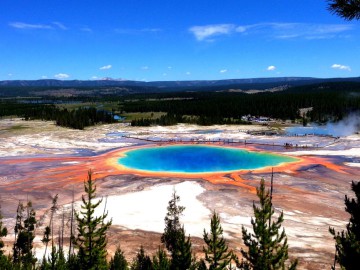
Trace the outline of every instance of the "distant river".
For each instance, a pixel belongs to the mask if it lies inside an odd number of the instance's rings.
[[[276,166],[282,163],[294,162],[298,160],[296,158],[269,153],[254,152],[241,149],[224,147],[200,145],[178,145],[174,146],[167,146],[143,148],[127,151],[124,156],[118,160],[119,164],[131,169],[154,172],[192,173],[227,172],[233,171],[257,169],[269,166]]]

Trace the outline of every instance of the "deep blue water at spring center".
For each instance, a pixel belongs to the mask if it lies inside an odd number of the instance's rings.
[[[218,147],[201,145],[179,145],[175,146],[167,146],[144,148],[132,150],[125,153],[126,156],[119,158],[118,162],[125,167],[138,170],[154,172],[192,173],[225,172],[232,171],[257,169],[269,166],[276,166],[285,162],[293,162],[297,160],[296,158],[268,153],[262,153],[233,148]]]

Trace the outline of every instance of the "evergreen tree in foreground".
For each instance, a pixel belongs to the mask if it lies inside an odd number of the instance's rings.
[[[182,227],[179,232],[177,241],[175,246],[171,255],[171,264],[170,269],[175,270],[191,269],[195,269],[196,267],[196,262],[194,257],[192,253],[192,246],[191,241],[189,235],[186,239],[184,228]]]
[[[207,246],[202,248],[205,254],[205,259],[209,264],[209,270],[219,270],[226,269],[230,262],[232,258],[232,251],[228,252],[228,247],[223,236],[223,230],[220,223],[220,219],[218,213],[214,212],[211,219],[210,234],[209,234],[204,230],[203,238]]]
[[[49,225],[45,227],[43,238],[41,241],[45,244],[45,249],[42,264],[42,269],[48,269],[50,266],[52,270],[53,269],[54,269],[58,259],[58,253],[54,244],[54,225],[53,218],[54,220],[54,215],[58,209],[58,205],[57,202],[58,198],[58,194],[56,194],[52,199],[52,205],[50,209],[50,214],[51,212]],[[51,252],[49,258],[46,258],[48,245],[51,240]]]
[[[251,219],[252,228],[254,233],[248,232],[243,225],[242,227],[243,241],[248,250],[249,251],[241,250],[243,257],[242,261],[237,263],[240,269],[269,270],[278,269],[286,269],[286,261],[288,258],[288,249],[287,238],[284,229],[280,232],[281,227],[283,220],[283,215],[282,211],[277,219],[273,221],[274,209],[272,205],[272,180],[271,183],[271,192],[265,190],[265,186],[264,179],[261,179],[260,186],[257,190],[257,195],[259,199],[259,206],[253,205],[253,209],[255,217]],[[295,261],[287,268],[292,269],[296,269],[297,261]]]
[[[141,246],[140,249],[137,254],[133,261],[131,266],[131,270],[152,270],[152,263],[150,258],[147,254],[146,256],[143,246]]]
[[[77,232],[78,232],[75,244],[78,249],[78,262],[81,270],[100,269],[107,269],[107,264],[106,257],[107,253],[106,248],[107,241],[106,237],[106,233],[113,221],[105,222],[107,215],[105,212],[99,216],[94,215],[96,208],[98,208],[102,201],[101,199],[95,202],[94,203],[96,188],[92,179],[92,172],[88,171],[88,178],[86,182],[84,182],[85,195],[82,196],[81,212],[75,214],[77,223]]]
[[[12,269],[12,265],[11,260],[10,258],[4,255],[3,246],[4,248],[4,243],[2,239],[1,238],[7,236],[7,228],[3,226],[2,215],[1,210],[1,206],[0,208],[0,269]]]
[[[29,200],[25,206],[20,202],[18,204],[16,220],[14,231],[15,233],[15,241],[13,247],[13,263],[18,267],[22,269],[32,269],[34,266],[37,260],[34,255],[33,250],[33,241],[35,237],[35,230],[37,221],[35,215],[36,215],[35,211],[32,207],[32,204]]]
[[[169,202],[167,209],[168,211],[165,218],[165,227],[164,232],[161,238],[161,242],[164,243],[167,249],[171,255],[171,264],[170,269],[174,270],[191,269],[195,268],[195,260],[192,254],[192,251],[190,237],[186,238],[185,233],[184,227],[180,224],[180,217],[185,208],[185,207],[178,205],[180,198],[176,193],[175,189]]]
[[[182,227],[180,221],[180,217],[185,209],[185,207],[177,205],[179,204],[180,198],[176,193],[174,189],[172,196],[172,197],[168,204],[167,211],[168,211],[165,218],[165,227],[164,232],[161,237],[161,242],[164,243],[169,252],[172,253],[176,245],[182,231],[181,232]]]
[[[360,1],[358,0],[328,0],[329,4],[329,10],[333,13],[347,20],[360,19]]]
[[[121,246],[118,246],[115,253],[113,258],[111,258],[109,265],[109,269],[112,270],[127,270],[128,268],[128,262],[127,262],[123,253],[120,247]]]
[[[359,269],[360,261],[360,182],[352,182],[352,190],[354,191],[356,198],[351,199],[345,195],[345,210],[350,214],[350,218],[349,222],[346,227],[346,231],[338,232],[336,233],[334,228],[330,228],[330,233],[334,236],[336,249],[335,261],[341,265],[342,269],[350,270],[354,269]],[[333,268],[335,270],[335,264]]]
[[[171,263],[167,256],[166,252],[160,247],[156,253],[153,257],[153,269],[156,270],[170,270]]]
[[[7,228],[3,226],[3,220],[2,222],[3,217],[1,211],[1,206],[0,209],[0,257],[2,257],[4,255],[3,252],[4,243],[2,239],[2,237],[6,237],[7,235]]]

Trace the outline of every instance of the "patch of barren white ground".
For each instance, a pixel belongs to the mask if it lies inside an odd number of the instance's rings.
[[[360,157],[360,147],[357,147],[355,148],[343,150],[335,150],[337,149],[329,150],[331,149],[327,150],[323,149],[324,150],[301,150],[294,152],[285,152],[284,154],[294,155],[298,156],[311,155],[332,156],[339,156],[356,157]]]
[[[344,165],[352,167],[360,167],[360,163],[349,162],[345,162]]]
[[[166,216],[168,203],[172,196],[174,189],[180,197],[179,204],[185,207],[181,220],[184,225],[187,234],[195,236],[202,237],[204,225],[209,223],[209,219],[211,212],[197,197],[206,190],[195,182],[189,182],[187,181],[173,185],[161,185],[153,186],[146,190],[120,195],[107,196],[106,210],[108,211],[108,217],[112,219],[112,224],[131,229],[137,229],[162,233],[164,230],[164,217]],[[94,215],[99,215],[103,213],[104,201]]]
[[[230,126],[222,125],[216,125],[208,127],[201,127],[196,125],[182,124],[178,124],[178,125],[167,127],[156,126],[152,127],[128,127],[125,129],[118,130],[117,132],[127,132],[128,134],[137,138],[148,139],[156,141],[167,140],[183,141],[198,140],[196,141],[222,140],[225,138],[228,140],[243,140],[251,136],[244,131],[264,130],[268,128],[261,126],[255,126],[248,125],[242,126],[228,125]]]
[[[171,139],[178,140],[218,140],[225,137],[228,139],[245,139],[251,135],[238,131],[243,129],[252,130],[264,129],[264,127],[254,126],[223,126],[201,127],[194,125],[179,124],[179,125],[168,127],[155,126],[151,127],[133,127],[120,123],[90,127],[83,130],[76,130],[59,127],[52,122],[40,121],[26,121],[19,119],[4,119],[0,121],[0,156],[13,156],[36,155],[46,154],[47,155],[72,154],[76,153],[80,149],[84,149],[96,152],[110,150],[116,148],[129,146],[133,144],[120,137],[115,141],[109,140],[107,134],[116,132],[123,133],[139,138],[161,140],[167,140]],[[219,133],[203,134],[196,134],[200,129],[204,132],[211,131],[215,131]],[[10,128],[20,126],[24,128],[18,130]]]
[[[292,248],[313,249],[327,249],[328,247],[327,242],[322,240],[329,238],[328,227],[344,228],[347,222],[333,218],[328,218],[320,216],[309,216],[305,213],[297,214],[295,209],[295,211],[284,211],[284,228],[286,228],[286,233],[288,237],[289,246]]]
[[[56,154],[72,154],[81,149],[85,149],[95,151],[100,151],[109,150],[115,148],[128,146],[132,144],[122,142],[111,143],[107,142],[102,142],[99,140],[107,136],[105,135],[112,131],[115,127],[120,128],[123,124],[106,125],[91,127],[81,131],[58,127],[51,122],[39,121],[24,121],[20,119],[4,120],[0,120],[0,131],[5,131],[0,133],[0,156],[15,156],[32,155],[47,154],[51,155]],[[12,131],[6,132],[6,129],[19,125],[20,125],[26,128],[16,131]]]

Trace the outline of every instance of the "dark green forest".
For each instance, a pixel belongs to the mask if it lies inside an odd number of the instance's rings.
[[[241,117],[246,115],[261,116],[284,120],[289,119],[293,120],[302,117],[299,113],[300,108],[312,107],[314,109],[307,114],[309,121],[323,123],[329,121],[338,121],[350,113],[360,110],[360,83],[346,83],[330,83],[296,87],[281,92],[249,94],[229,92],[203,92],[168,94],[139,95],[132,99],[122,102],[122,110],[129,112],[167,112],[168,118],[179,120],[179,122],[194,122],[198,124],[222,124],[241,123]],[[152,124],[151,120],[141,119],[138,121],[133,121],[133,125]]]
[[[312,122],[323,123],[329,121],[339,121],[349,114],[360,110],[360,82],[327,82],[317,84],[297,86],[283,91],[273,92],[262,92],[251,94],[241,92],[217,91],[191,91],[138,94],[132,94],[117,96],[72,97],[68,98],[62,97],[57,98],[46,96],[40,99],[0,99],[0,117],[9,116],[21,117],[27,120],[36,119],[55,121],[57,125],[79,129],[96,124],[114,122],[113,117],[114,110],[117,114],[129,113],[161,112],[165,114],[155,119],[139,117],[132,119],[131,124],[135,126],[164,125],[173,125],[179,123],[193,123],[201,125],[224,124],[247,124],[240,118],[247,115],[268,117],[283,120],[293,120],[305,117]],[[91,101],[102,102],[113,101],[118,105],[109,112],[85,106],[70,110],[61,108],[57,105],[63,103],[76,102],[81,103]],[[313,107],[306,116],[299,114],[299,108]]]
[[[95,108],[90,108],[84,107],[72,110],[69,110],[65,108],[60,108],[52,104],[23,103],[9,102],[0,102],[0,118],[6,116],[15,116],[20,117],[26,120],[33,120],[37,119],[47,121],[54,121],[57,125],[81,130],[88,126],[90,126],[101,123],[111,123],[115,122],[112,113],[102,110],[98,110]]]

